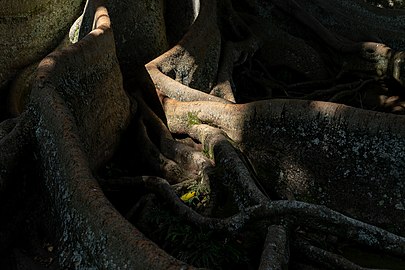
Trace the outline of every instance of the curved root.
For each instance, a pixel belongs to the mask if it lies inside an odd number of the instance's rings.
[[[260,263],[259,270],[272,269],[287,269],[289,264],[290,256],[289,238],[289,234],[284,226],[276,225],[271,225],[268,229],[266,238]]]
[[[328,269],[336,269],[359,270],[370,270],[372,269],[362,267],[357,265],[341,256],[314,246],[306,241],[297,239],[293,244],[293,248],[298,254],[302,254],[305,258],[313,262],[317,265],[320,265]]]
[[[169,206],[176,214],[184,218],[189,222],[195,225],[204,227],[209,229],[233,234],[241,230],[250,222],[265,219],[271,220],[276,217],[284,216],[292,219],[294,226],[301,226],[341,237],[346,239],[374,249],[401,257],[405,255],[405,238],[394,234],[382,229],[343,215],[324,206],[311,204],[298,201],[274,201],[263,204],[245,208],[239,213],[224,219],[204,217],[188,207],[179,199],[166,180],[156,177],[142,177],[146,187],[157,193]]]
[[[3,121],[0,125],[0,148],[0,192],[3,192],[7,187],[10,176],[12,175],[27,151],[32,141],[32,129],[34,121],[31,112],[25,112],[25,113],[14,119]]]

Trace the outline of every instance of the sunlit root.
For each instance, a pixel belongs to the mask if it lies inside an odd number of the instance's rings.
[[[208,167],[212,166],[211,161],[200,152],[182,143],[175,141],[168,129],[161,119],[151,110],[141,97],[137,97],[137,103],[141,118],[135,121],[135,128],[137,151],[143,157],[141,161],[150,169],[143,173],[147,173],[151,172],[166,179],[172,184],[179,183],[184,181],[201,177],[200,173]]]
[[[229,103],[229,102],[221,98],[216,97],[197,90],[184,85],[174,80],[163,73],[158,69],[157,64],[158,58],[147,64],[146,67],[158,91],[158,95],[164,96],[183,101],[194,101],[201,100],[214,101],[222,103]],[[171,53],[169,50],[166,54]]]
[[[199,14],[195,21],[179,43],[171,49],[146,65],[147,70],[156,86],[164,95],[180,99],[195,100],[206,99],[204,100],[220,99],[199,93],[198,89],[208,93],[211,89],[216,78],[220,53],[221,45],[220,33],[217,24],[217,5],[215,1],[211,0],[207,1],[201,1]]]
[[[267,200],[267,196],[257,186],[247,166],[246,161],[244,162],[241,157],[225,135],[219,129],[206,125],[199,124],[198,113],[194,116],[192,112],[185,112],[189,118],[195,117],[197,122],[189,123],[194,119],[184,119],[176,118],[168,109],[177,110],[166,106],[169,102],[177,103],[173,101],[166,100],[165,106],[168,119],[168,125],[170,130],[175,133],[186,133],[198,140],[204,145],[204,148],[214,160],[216,165],[224,169],[223,179],[227,179],[223,183],[229,187],[234,196],[234,199],[238,205],[239,209],[251,205],[259,204]],[[227,105],[218,104],[220,108]],[[216,111],[211,111],[214,115]],[[220,116],[225,118],[225,115]]]
[[[213,96],[189,87],[182,84],[174,80],[163,73],[159,70],[158,65],[159,58],[147,64],[146,67],[157,89],[159,95],[165,96],[179,100],[186,101],[209,100],[218,102],[227,103],[224,99]],[[165,53],[168,54],[172,52],[170,51]],[[165,55],[163,54],[161,57]]]
[[[289,98],[297,96],[312,99],[323,95],[335,102],[362,91],[369,83],[391,77],[402,83],[401,62],[405,57],[376,39],[368,42],[346,38],[323,26],[310,12],[303,9],[294,1],[237,1],[225,0],[187,1],[193,15],[188,31],[175,47],[145,65],[149,75],[137,72],[149,56],[167,48],[165,21],[173,15],[163,18],[164,8],[174,4],[163,0],[135,2],[157,17],[152,18],[130,6],[120,19],[113,1],[88,0],[77,44],[52,52],[40,63],[26,112],[17,118],[0,123],[0,193],[21,157],[31,149],[33,166],[47,204],[43,211],[49,215],[57,240],[61,268],[191,269],[192,260],[179,256],[168,247],[173,238],[163,230],[164,243],[160,247],[142,234],[153,230],[147,216],[160,219],[159,228],[184,222],[180,229],[191,235],[185,227],[213,233],[204,243],[218,239],[222,247],[233,241],[247,254],[249,267],[282,269],[295,263],[295,254],[302,255],[306,263],[319,264],[327,268],[363,269],[331,251],[315,247],[325,237],[331,237],[335,243],[352,243],[360,247],[403,258],[405,254],[403,188],[405,148],[405,119],[397,116],[355,109],[339,104],[304,100],[276,99],[237,104],[240,87],[232,85],[239,72],[265,89],[263,97],[269,98],[275,90]],[[257,57],[259,42],[270,42],[264,49],[272,49],[271,29],[264,35],[257,35],[272,23],[281,29],[273,38],[283,37],[296,22],[301,41],[290,45],[299,47],[310,38],[304,49],[289,49],[290,57],[276,75],[264,51]],[[18,92],[11,96],[12,112],[18,116],[26,104]],[[239,15],[250,11],[249,4],[268,8],[255,23],[255,15]],[[138,30],[144,34],[143,41],[154,45],[139,49],[134,39]],[[105,2],[115,11],[114,39]],[[320,65],[308,70],[306,65],[290,70],[288,65],[300,64],[311,58],[307,65]],[[137,24],[138,17],[154,24],[148,30],[143,21]],[[304,78],[315,78],[312,85],[299,81]],[[134,205],[124,206],[127,194]],[[306,90],[290,95],[289,90],[300,90],[302,86]],[[284,42],[295,41],[293,32]],[[258,93],[243,100],[257,100]],[[256,89],[249,85],[246,96]],[[333,5],[332,1],[324,0],[326,6]],[[120,167],[129,163],[134,168]],[[194,250],[199,257],[201,248]],[[156,209],[166,214],[153,213]]]
[[[404,212],[400,210],[402,189],[397,187],[402,185],[402,173],[394,173],[403,171],[402,158],[405,148],[403,118],[395,115],[367,111],[333,103],[296,100],[273,100],[254,102],[247,104],[221,104],[213,102],[181,102],[165,99],[163,103],[171,131],[177,133],[189,133],[192,128],[204,123],[218,128],[232,140],[248,159],[259,181],[268,194],[274,194],[285,199],[297,199],[309,197],[338,211],[348,212],[357,218],[372,223],[381,224],[383,217],[395,223],[398,231],[403,231]],[[363,182],[368,184],[372,197],[359,194],[354,190],[362,188]],[[391,203],[380,207],[378,203],[385,194],[393,194]],[[374,204],[374,213],[367,213],[363,211],[353,211],[353,203],[360,209]],[[342,195],[347,200],[350,204],[342,203]],[[348,190],[345,185],[358,188]],[[325,183],[341,183],[332,186]],[[379,179],[375,182],[370,182],[370,179]],[[386,191],[381,192],[381,184]],[[313,163],[316,159],[320,163]],[[371,157],[373,163],[369,162]]]
[[[162,153],[166,156],[178,163],[182,165],[187,171],[196,173],[197,174],[202,172],[212,167],[212,161],[208,158],[200,151],[196,150],[193,148],[183,143],[172,140],[166,140],[162,142]]]
[[[216,166],[221,168],[224,170],[223,177],[223,184],[227,186],[234,196],[234,199],[240,210],[247,206],[260,204],[268,200],[268,196],[264,192],[258,188],[258,184],[253,177],[247,166],[249,166],[242,160],[241,156],[233,146],[229,140],[220,130],[207,125],[195,125],[190,128],[189,135],[201,141],[204,146],[204,148],[213,158]]]
[[[232,108],[237,108],[244,105],[233,105],[214,102],[209,102],[199,101],[187,103],[167,98],[164,99],[162,104],[166,114],[170,131],[174,133],[187,133],[192,125],[204,123],[220,127],[233,141],[237,135],[236,130],[239,128],[235,125],[238,119],[242,120],[243,116],[237,117],[237,110]],[[231,130],[235,131],[233,134]]]

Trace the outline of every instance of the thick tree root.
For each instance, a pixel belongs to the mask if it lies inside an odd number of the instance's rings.
[[[293,246],[294,251],[303,255],[307,259],[313,262],[317,265],[319,265],[328,269],[337,269],[358,270],[370,270],[370,268],[365,268],[355,264],[341,256],[335,254],[322,249],[311,245],[303,240],[295,240]]]
[[[188,134],[202,142],[207,152],[211,155],[214,160],[216,165],[224,170],[223,175],[223,183],[231,191],[235,201],[241,211],[247,206],[259,204],[268,200],[267,196],[259,188],[246,165],[228,139],[220,130],[207,125],[194,125],[189,130]]]
[[[141,121],[137,127],[137,137],[135,137],[137,143],[139,143],[138,147],[140,156],[147,158],[142,163],[149,168],[146,172],[151,171],[155,172],[155,174],[166,178],[172,183],[177,183],[181,182],[186,179],[184,177],[185,172],[172,160],[163,155],[159,149],[155,144],[150,138],[148,134],[147,130],[144,124]]]
[[[155,96],[131,90],[132,105],[124,89],[118,58],[128,77],[138,70],[142,60],[136,59],[124,41],[126,29],[120,27],[115,43],[105,1],[89,0],[84,15],[79,42],[49,54],[39,65],[28,109],[17,118],[0,123],[0,192],[28,146],[34,148],[51,214],[59,239],[60,264],[65,268],[136,269],[195,269],[186,263],[174,258],[147,238],[128,221],[158,204],[155,198],[160,198],[175,216],[196,227],[232,238],[250,230],[265,238],[259,269],[282,269],[291,263],[290,251],[303,255],[306,259],[330,268],[363,269],[342,257],[301,240],[298,230],[311,240],[311,233],[330,236],[401,258],[405,257],[405,237],[398,235],[404,232],[403,180],[405,144],[404,118],[396,116],[359,110],[331,103],[296,100],[269,100],[235,105],[238,96],[232,84],[234,66],[249,59],[258,49],[257,29],[253,31],[241,18],[255,19],[235,13],[230,1],[202,0],[199,11],[193,9],[193,23],[181,41],[171,49],[146,65],[165,113],[155,107]],[[348,62],[345,72],[358,71],[359,66],[368,61],[370,65],[361,70],[364,80],[351,85],[350,94],[359,90],[375,78],[390,76],[402,83],[401,64],[404,54],[395,52],[381,43],[352,41],[333,33],[293,0],[276,1],[272,4],[291,15],[311,30],[338,55],[357,56]],[[96,180],[95,174],[113,155],[128,124],[133,129],[135,152],[144,161],[138,170],[150,171],[151,176],[131,176]],[[218,185],[226,198],[229,211],[205,215],[187,205],[180,193],[191,184]],[[126,213],[127,221],[104,196],[101,186],[105,191],[135,189],[143,197]],[[149,57],[168,44],[162,27],[154,37],[156,47],[144,49]],[[306,96],[328,94],[333,101],[349,93],[338,86]],[[143,16],[148,20],[163,22],[163,1],[149,2],[159,8],[154,17]],[[261,65],[265,86],[273,79],[266,65]],[[381,225],[394,224],[397,234],[371,224]],[[123,6],[110,2],[115,17]],[[312,68],[310,76],[323,77],[324,73]],[[365,205],[373,205],[373,214],[363,210]],[[233,40],[226,35],[225,29],[232,30]],[[178,139],[188,135],[189,144]],[[288,84],[280,82],[287,94]],[[127,81],[126,87],[131,88],[135,84]],[[117,17],[117,25],[126,20]],[[368,192],[357,194],[360,187]],[[120,45],[116,58],[115,44]]]
[[[214,0],[210,0],[201,2],[200,12],[196,20],[178,44],[157,58],[146,64],[146,68],[160,94],[166,96],[183,101],[208,100],[225,103],[229,103],[229,101],[208,94],[213,86],[218,68],[219,54],[221,43],[216,17],[216,4]]]
[[[201,178],[201,173],[212,166],[212,162],[200,152],[182,143],[175,141],[168,129],[162,121],[145,103],[142,98],[138,97],[137,99],[139,119],[135,119],[135,128],[137,151],[144,165],[149,169],[142,173],[148,174],[152,173],[166,179],[172,184],[174,184],[193,179]]]
[[[249,28],[234,10],[231,1],[224,1],[221,6],[222,18],[225,25],[229,25],[228,27],[231,31],[225,34],[236,38],[236,40],[227,40],[222,51],[218,72],[217,85],[209,92],[213,95],[221,97],[234,103],[236,102],[232,77],[234,66],[243,64],[246,60],[251,58],[254,53],[258,50],[260,42],[257,37],[253,34]]]
[[[396,52],[386,45],[386,44],[374,42],[355,42],[341,36],[332,32],[328,29],[293,0],[284,1],[274,0],[272,2],[287,13],[298,20],[304,25],[316,33],[318,37],[322,39],[327,45],[337,51],[348,55],[344,57],[345,70],[353,72],[359,71],[380,78],[388,76],[396,79],[402,84],[404,83],[403,74],[401,74],[401,67],[404,57],[402,52]],[[356,53],[358,57],[353,57]]]
[[[388,45],[396,50],[405,50],[405,43],[403,37],[403,28],[404,22],[403,17],[404,13],[404,9],[393,10],[377,8],[370,6],[367,1],[359,0],[352,1],[350,0],[326,1],[314,1],[301,2],[302,7],[325,26],[332,31],[355,41],[373,41],[379,43],[383,43]],[[380,23],[374,23],[378,21]]]
[[[122,88],[122,84],[114,51],[114,43],[107,12],[101,2],[95,1],[97,7],[95,17],[95,29],[73,46],[50,55],[39,66],[39,78],[32,92],[32,108],[39,117],[35,135],[43,168],[46,189],[52,206],[56,225],[61,236],[60,251],[61,264],[65,267],[85,268],[92,267],[111,269],[120,268],[142,269],[146,268],[161,269],[190,269],[187,265],[171,257],[148,240],[119,214],[104,196],[89,168],[97,168],[113,151],[120,134],[125,126],[129,113],[129,103]],[[77,76],[83,84],[76,88],[72,77]],[[86,137],[97,137],[97,140],[85,140]],[[77,68],[77,74],[72,72],[73,68]],[[87,107],[92,111],[84,111]]]
[[[294,226],[301,226],[330,234],[336,235],[343,238],[380,251],[395,255],[400,257],[405,256],[405,238],[391,233],[387,231],[351,218],[343,215],[326,207],[297,201],[275,201],[264,204],[246,208],[241,212],[235,215],[225,219],[212,218],[204,217],[192,210],[181,201],[174,192],[167,181],[163,179],[155,177],[142,177],[145,183],[145,187],[151,189],[167,202],[169,206],[175,213],[184,218],[189,222],[198,226],[202,226],[209,229],[233,234],[243,229],[247,223],[260,219],[270,219],[282,216],[292,218]]]
[[[289,238],[289,234],[284,226],[277,225],[269,226],[260,263],[259,270],[274,269],[287,269],[289,264],[290,256]]]
[[[19,118],[9,118],[11,119],[7,119],[1,122],[0,123],[0,140],[1,140],[7,135],[11,132],[18,122]]]
[[[404,230],[401,220],[405,217],[401,210],[402,200],[402,174],[395,174],[404,170],[401,156],[405,145],[403,138],[404,131],[401,124],[404,117],[367,111],[331,103],[293,100],[277,100],[254,102],[242,105],[220,104],[212,102],[200,102],[184,103],[165,99],[164,104],[169,126],[172,132],[189,133],[191,129],[188,125],[191,116],[196,124],[203,123],[218,127],[235,143],[249,159],[261,183],[270,194],[274,191],[283,198],[304,198],[308,196],[319,202],[344,212],[349,211],[353,215],[373,223],[380,223],[379,219],[384,216],[390,221],[394,220],[399,232]],[[376,206],[374,213],[366,213],[362,211],[352,212],[352,205],[341,204],[342,194],[348,194],[347,200],[362,206],[366,202]],[[360,190],[363,181],[368,184],[369,190],[374,194],[372,198],[354,193],[349,196],[350,191],[343,186],[358,186]],[[392,197],[395,202],[389,207],[379,207],[375,198],[380,198],[385,194],[397,194]],[[312,170],[306,170],[305,161],[314,159],[325,160]],[[337,198],[335,181],[342,183],[342,178],[346,184],[339,185],[342,189]],[[328,200],[323,195],[318,197],[319,187],[324,195],[327,191]],[[302,167],[301,171],[290,170],[298,165]],[[384,158],[385,153],[392,157],[388,159]],[[284,154],[274,156],[274,151]],[[384,194],[379,192],[384,185]],[[256,140],[257,134],[261,134],[261,138]],[[274,172],[266,173],[271,167]],[[295,149],[305,149],[300,153]],[[380,168],[388,168],[384,173]],[[358,146],[362,145],[360,154]],[[310,167],[316,166],[312,161]],[[286,189],[285,182],[290,183]],[[323,133],[323,138],[317,135]],[[374,163],[369,163],[370,157]],[[349,158],[356,157],[356,161]],[[192,128],[199,126],[194,124]]]

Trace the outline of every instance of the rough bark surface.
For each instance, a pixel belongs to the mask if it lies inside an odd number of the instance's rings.
[[[403,62],[405,14],[402,10],[379,8],[363,1],[226,0],[126,1],[87,0],[64,3],[56,1],[5,2],[0,15],[0,120],[0,268],[16,269],[192,269],[196,267],[218,269],[403,269],[405,265],[405,206],[404,195],[405,150],[404,85]],[[70,25],[70,42],[65,39]],[[74,21],[83,5],[83,14]]]

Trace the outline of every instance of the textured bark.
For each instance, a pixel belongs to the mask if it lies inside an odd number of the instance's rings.
[[[288,269],[289,255],[288,236],[285,228],[281,226],[270,226],[267,234],[264,247],[260,265],[259,269]]]
[[[65,1],[49,1],[45,0],[25,1],[19,2],[6,0],[2,2],[2,11],[0,11],[0,49],[1,53],[0,64],[0,90],[4,85],[16,72],[30,64],[41,59],[59,44],[64,37],[71,23],[78,15],[82,7],[82,0],[71,0],[68,5]]]
[[[404,144],[404,131],[400,123],[405,120],[402,116],[398,116],[356,109],[339,104],[308,101],[284,100],[261,101],[242,105],[227,105],[205,102],[183,103],[167,100],[164,104],[168,118],[168,125],[172,132],[189,133],[188,119],[191,114],[203,123],[209,123],[221,129],[236,143],[251,162],[255,171],[268,193],[275,193],[282,198],[308,201],[327,205],[332,208],[375,224],[388,226],[392,222],[398,225],[398,231],[403,231],[404,212],[403,207],[403,180],[402,176]],[[373,211],[362,211],[373,204]]]
[[[403,11],[374,8],[363,1],[226,0],[188,1],[117,1],[87,0],[83,14],[73,24],[82,1],[17,3],[7,1],[0,13],[0,36],[4,46],[0,59],[0,102],[7,105],[0,112],[0,149],[0,215],[6,222],[0,224],[0,267],[11,267],[3,262],[3,252],[21,261],[31,259],[11,245],[21,231],[38,231],[45,228],[29,227],[25,215],[33,209],[40,213],[34,223],[46,228],[57,250],[55,268],[90,269],[192,269],[196,267],[260,269],[317,269],[366,269],[378,266],[346,258],[340,253],[348,246],[384,254],[386,262],[400,268],[404,266],[405,246],[404,158],[405,146],[404,116],[385,112],[404,113],[403,98]],[[69,42],[63,39],[72,23]],[[31,264],[38,265],[38,256],[32,255]],[[7,207],[17,201],[15,212]],[[34,186],[37,195],[30,194],[29,188]]]
[[[87,36],[71,47],[49,54],[38,66],[38,77],[31,96],[33,109],[39,118],[37,123],[35,136],[39,148],[40,160],[44,174],[46,188],[53,206],[52,213],[56,215],[57,223],[60,227],[61,245],[61,263],[63,267],[76,268],[95,267],[105,269],[117,268],[140,269],[144,267],[158,269],[180,269],[184,264],[170,257],[147,239],[124,219],[106,199],[93,176],[90,168],[96,168],[109,159],[117,145],[118,139],[127,125],[130,111],[129,100],[124,91],[115,52],[114,42],[107,11],[101,4],[96,2],[96,11],[94,16],[95,28]]]

